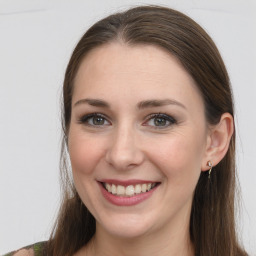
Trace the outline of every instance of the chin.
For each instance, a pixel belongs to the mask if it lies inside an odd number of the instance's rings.
[[[148,221],[146,221],[144,217],[140,216],[134,216],[123,214],[118,221],[118,217],[115,217],[114,220],[108,221],[102,224],[97,222],[97,228],[102,228],[108,233],[113,236],[115,236],[121,238],[131,239],[133,238],[140,237],[150,232],[151,226]]]

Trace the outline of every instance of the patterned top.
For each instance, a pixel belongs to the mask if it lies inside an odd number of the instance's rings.
[[[15,256],[15,255],[19,256],[18,252],[21,252],[21,250],[23,251],[27,250],[28,254],[26,255],[37,256],[44,256],[43,250],[45,245],[46,245],[46,242],[38,242],[38,243],[27,246],[20,249],[16,251],[11,252],[4,255],[2,256]]]

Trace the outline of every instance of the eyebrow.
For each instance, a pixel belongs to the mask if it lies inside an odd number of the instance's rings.
[[[99,99],[91,99],[85,98],[87,99],[82,99],[77,101],[74,105],[74,107],[82,104],[88,104],[92,106],[99,107],[110,108],[110,106],[106,101]]]
[[[185,109],[186,109],[185,105],[173,99],[165,99],[161,100],[155,99],[150,99],[152,100],[148,100],[142,101],[137,104],[137,108],[139,109],[143,109],[153,107],[159,107],[167,105],[174,105],[179,106]],[[110,104],[105,101],[101,99],[94,99],[87,98],[79,100],[74,104],[74,107],[82,104],[86,104],[97,107],[110,108]]]
[[[155,99],[151,100],[148,100],[142,101],[137,104],[137,107],[140,109],[142,109],[150,107],[158,107],[168,105],[176,105],[181,107],[185,109],[186,109],[185,105],[184,105],[181,103],[173,99],[166,99],[160,100]]]

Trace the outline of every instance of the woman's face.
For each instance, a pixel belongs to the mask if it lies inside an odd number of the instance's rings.
[[[110,234],[125,237],[135,237],[162,230],[188,229],[193,193],[202,168],[207,163],[206,154],[208,130],[204,114],[204,107],[202,98],[193,80],[176,59],[161,49],[150,45],[130,46],[116,42],[95,49],[88,54],[82,62],[75,79],[72,103],[72,114],[68,139],[69,150],[75,186],[82,200],[96,219],[97,229],[101,229]]]

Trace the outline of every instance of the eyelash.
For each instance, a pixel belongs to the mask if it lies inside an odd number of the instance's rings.
[[[109,124],[110,122],[106,120],[109,119],[106,116],[99,113],[90,113],[92,114],[88,114],[81,117],[78,121],[81,125],[82,124],[95,127],[99,128],[105,125],[104,124],[102,125],[98,125],[88,123],[90,122],[88,121],[93,120],[93,118],[101,118],[105,121],[103,122],[107,121]]]
[[[176,119],[169,115],[164,113],[155,113],[157,114],[152,114],[147,117],[146,122],[145,122],[141,125],[146,126],[150,126],[154,128],[152,129],[162,129],[167,128],[172,125],[177,123]],[[108,123],[107,125],[111,125],[111,124],[108,120],[108,119],[105,115],[98,113],[93,113],[82,116],[78,121],[81,124],[94,127],[96,128],[100,128],[106,125],[105,122],[107,121]],[[156,119],[157,118],[161,119],[167,122],[169,124],[162,126],[152,125],[148,125],[147,123],[152,120]],[[93,123],[93,118],[102,118],[104,124],[100,124],[98,125],[89,123],[91,120]]]
[[[163,126],[159,126],[155,125],[156,126],[150,125],[155,129],[163,129],[167,128],[172,125],[177,123],[176,119],[169,115],[164,113],[159,113],[155,114],[152,114],[148,116],[146,122],[143,123],[144,126],[151,126],[144,123],[148,123],[151,120],[153,120],[157,118],[164,120],[168,122],[168,124]]]

